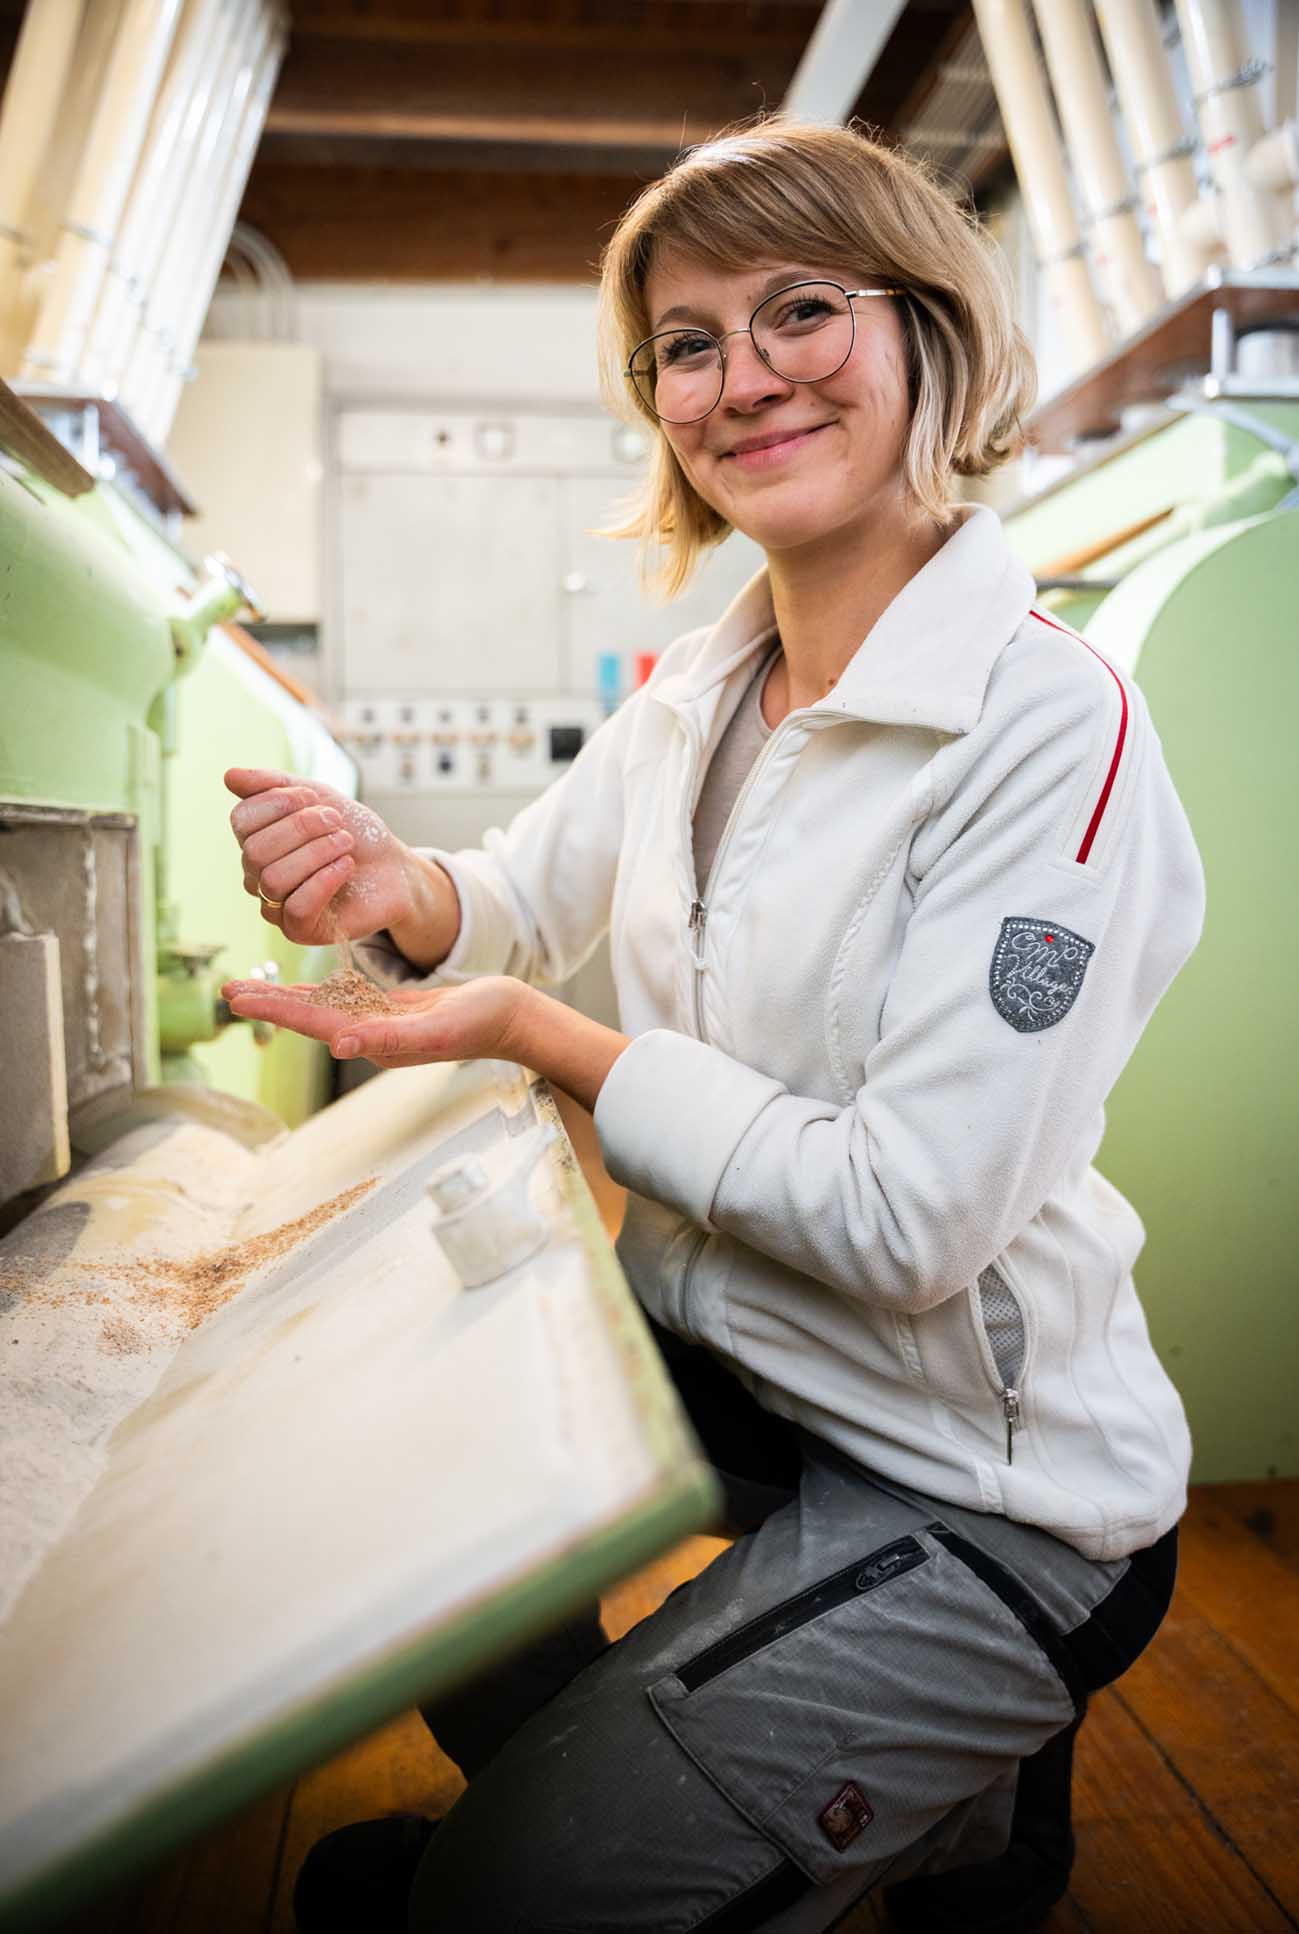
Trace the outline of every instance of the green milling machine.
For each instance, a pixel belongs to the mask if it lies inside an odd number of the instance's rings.
[[[1136,681],[1144,694],[1206,869],[1207,911],[1201,943],[1156,1011],[1107,1104],[1107,1130],[1095,1164],[1139,1210],[1148,1238],[1134,1270],[1153,1339],[1184,1400],[1193,1430],[1193,1481],[1241,1481],[1299,1474],[1299,1185],[1299,1005],[1293,961],[1299,949],[1299,764],[1293,748],[1299,713],[1299,372],[1299,274],[1223,273],[1037,412],[1034,438],[1044,451],[1070,451],[1076,466],[1056,484],[1001,512],[1012,544],[1040,582],[1041,605]],[[1141,426],[1080,463],[1082,431],[1112,429],[1120,409],[1141,402]],[[1241,374],[1244,344],[1262,361],[1275,350],[1272,375]]]
[[[10,394],[3,414],[29,459],[0,469],[0,555],[4,560],[0,631],[5,693],[0,718],[0,936],[31,939],[5,981],[4,1057],[50,1117],[7,1151],[2,1197],[10,1198],[68,1172],[68,1135],[119,1109],[134,1089],[167,1080],[200,1080],[267,1107],[292,1126],[328,1099],[329,1059],[315,1043],[234,1021],[218,996],[221,978],[256,971],[287,979],[317,979],[324,972],[325,951],[293,947],[244,892],[221,773],[232,762],[298,770],[354,795],[356,769],[323,723],[250,657],[223,627],[249,600],[235,573],[220,569],[203,584],[161,527],[109,484],[97,484]],[[66,1093],[57,1093],[46,1057],[16,1051],[28,1025],[25,1004],[63,1016],[50,1047],[66,1072]]]
[[[117,481],[93,479],[15,394],[0,387],[0,1111],[0,1712],[0,1918],[6,1928],[43,1927],[231,1812],[525,1640],[717,1517],[718,1493],[620,1269],[550,1093],[519,1069],[491,1062],[390,1071],[330,1102],[332,1061],[320,1043],[232,1018],[219,995],[228,974],[320,979],[332,956],[289,945],[244,890],[221,774],[231,763],[294,770],[354,795],[354,766],[319,719],[222,628],[250,595],[223,560],[202,583],[162,526]]]

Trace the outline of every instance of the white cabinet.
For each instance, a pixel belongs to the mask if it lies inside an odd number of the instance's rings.
[[[338,541],[341,695],[548,693],[563,688],[557,480],[514,475],[427,475],[377,472],[342,475],[339,491]]]
[[[680,596],[668,603],[652,601],[639,585],[637,543],[592,535],[599,527],[621,519],[618,500],[631,492],[635,478],[575,476],[565,479],[565,617],[571,690],[582,695],[597,690],[596,660],[601,653],[614,650],[623,656],[626,680],[630,680],[636,653],[660,653],[680,634],[715,620],[764,561],[759,547],[734,531],[707,559]]]

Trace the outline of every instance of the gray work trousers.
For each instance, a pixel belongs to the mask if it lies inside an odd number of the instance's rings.
[[[879,1883],[992,1858],[1006,1847],[1020,1765],[1078,1716],[1089,1691],[1119,1675],[1154,1634],[1171,1595],[1176,1534],[1150,1549],[1154,1563],[1094,1563],[1045,1532],[899,1490],[759,1409],[720,1364],[657,1331],[664,1354],[725,1487],[737,1541],[616,1644],[607,1643],[595,1609],[424,1714],[470,1784],[431,1841],[410,1896],[410,1934],[820,1934]]]

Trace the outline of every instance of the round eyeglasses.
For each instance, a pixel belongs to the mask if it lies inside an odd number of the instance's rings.
[[[706,418],[721,399],[725,381],[725,342],[730,335],[748,334],[759,357],[780,379],[801,384],[822,381],[836,373],[848,360],[855,343],[855,300],[904,294],[898,286],[848,290],[833,282],[805,279],[769,294],[753,311],[746,329],[731,331],[719,338],[698,327],[681,327],[659,332],[640,343],[631,355],[626,372],[645,407],[661,421],[685,424]]]

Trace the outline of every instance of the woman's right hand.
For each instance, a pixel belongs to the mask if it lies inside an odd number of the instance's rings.
[[[376,813],[324,783],[266,769],[231,768],[225,775],[226,786],[239,797],[230,819],[242,852],[245,890],[261,900],[263,917],[298,945],[330,945],[341,936],[359,939],[388,928],[401,952],[417,966],[435,966],[453,947],[460,921],[458,896],[448,874],[433,862],[419,856],[396,837]]]

